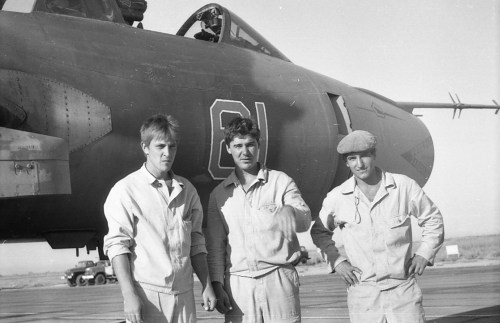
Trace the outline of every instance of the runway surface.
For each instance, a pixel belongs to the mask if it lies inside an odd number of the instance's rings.
[[[34,322],[40,323],[55,322],[123,322],[123,301],[118,284],[70,288],[64,285],[54,287],[13,290],[0,290],[0,319],[1,323]],[[428,322],[445,323],[480,322],[489,323],[500,322],[500,265],[477,267],[429,268],[418,280],[424,295],[424,305]],[[315,322],[349,322],[346,300],[346,289],[342,281],[334,274],[310,274],[307,269],[299,268],[301,283],[301,298],[302,322],[310,323]],[[197,313],[199,323],[223,322],[223,316],[216,312],[204,312],[200,306]],[[200,284],[196,281],[196,303],[201,305],[200,292]]]

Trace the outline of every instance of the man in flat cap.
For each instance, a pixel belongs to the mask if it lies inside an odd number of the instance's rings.
[[[433,265],[434,258],[444,240],[444,229],[442,217],[437,207],[425,194],[415,181],[404,175],[386,172],[376,166],[376,139],[370,132],[357,130],[345,137],[339,144],[337,149],[345,161],[353,176],[331,191],[324,200],[319,216],[323,226],[332,234],[335,228],[340,227],[348,260],[331,252],[325,252],[328,261],[334,272],[337,272],[348,286],[348,303],[351,322],[425,322],[425,316],[422,304],[422,293],[416,281],[415,274],[421,275],[426,267]],[[412,233],[410,216],[414,216],[422,228],[422,243],[415,253],[412,252]]]

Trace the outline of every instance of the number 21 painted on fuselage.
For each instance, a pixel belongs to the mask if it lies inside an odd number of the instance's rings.
[[[230,174],[234,167],[227,165],[223,161],[223,153],[227,154],[225,146],[223,130],[229,121],[238,115],[244,117],[251,117],[250,111],[243,103],[239,101],[216,99],[210,108],[211,128],[211,142],[209,166],[208,168],[211,175],[214,180],[221,180],[227,178]],[[261,102],[255,102],[256,117],[260,130],[260,150],[258,159],[260,163],[266,164],[268,145],[268,125],[265,104]]]

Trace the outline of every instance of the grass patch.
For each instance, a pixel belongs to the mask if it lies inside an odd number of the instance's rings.
[[[60,278],[63,274],[63,270],[61,273],[56,272],[36,273],[31,273],[22,275],[18,275],[0,276],[0,289],[13,289],[26,288],[39,287],[52,286],[60,284],[65,284],[65,281]]]
[[[447,263],[452,262],[483,260],[489,260],[500,259],[500,235],[490,235],[488,236],[480,236],[457,238],[446,239],[442,247],[437,254],[435,260],[436,263],[441,262]],[[451,257],[447,256],[446,247],[451,245],[458,245],[459,257],[453,256]]]

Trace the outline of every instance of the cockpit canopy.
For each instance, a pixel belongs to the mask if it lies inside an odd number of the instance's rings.
[[[177,35],[216,43],[225,43],[255,51],[261,53],[287,61],[291,61],[287,57],[250,26],[234,13],[217,4],[209,4],[196,11],[183,25],[177,33]]]

